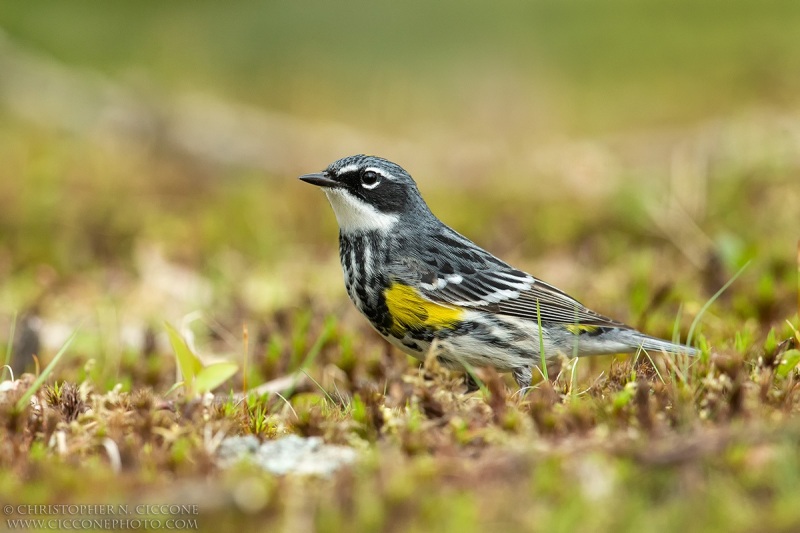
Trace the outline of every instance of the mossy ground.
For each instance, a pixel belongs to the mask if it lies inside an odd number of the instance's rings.
[[[430,190],[433,207],[456,215],[462,208],[474,214],[455,223],[491,249],[505,249],[532,272],[569,262],[563,281],[584,300],[660,336],[687,331],[703,305],[750,258],[752,262],[700,320],[696,332],[704,355],[692,360],[654,356],[584,359],[523,396],[506,376],[482,371],[485,389],[468,395],[462,377],[391,351],[346,301],[336,262],[335,228],[323,200],[288,178],[249,178],[188,188],[190,170],[157,162],[148,167],[147,179],[132,180],[144,163],[113,160],[78,143],[64,153],[41,152],[54,141],[40,131],[18,128],[26,133],[3,156],[7,161],[4,197],[21,213],[5,220],[3,301],[23,311],[16,321],[17,332],[36,316],[40,369],[48,362],[48,338],[79,328],[77,337],[32,406],[16,412],[14,404],[33,376],[16,376],[21,384],[2,401],[2,501],[11,503],[152,501],[200,505],[199,526],[210,531],[223,521],[254,529],[314,524],[320,529],[482,529],[499,526],[568,530],[590,524],[594,530],[642,529],[743,530],[759,527],[789,530],[800,524],[795,504],[800,470],[796,354],[797,328],[793,227],[775,223],[796,199],[795,170],[766,182],[758,170],[713,179],[707,218],[712,226],[729,216],[750,222],[731,229],[707,251],[706,263],[698,270],[669,240],[648,236],[637,200],[648,195],[622,188],[610,194],[604,208],[575,209],[576,198],[505,198],[493,188],[441,202],[442,191]],[[221,435],[253,434],[268,440],[287,433],[323,437],[328,442],[357,447],[363,459],[328,480],[280,478],[244,467],[221,472],[213,457]],[[270,395],[237,402],[224,391],[242,392],[244,376],[241,372],[223,385],[210,405],[168,391],[175,382],[175,357],[165,340],[163,324],[198,309],[201,318],[190,324],[199,352],[243,362],[246,338],[248,388],[301,371],[307,374],[286,398]],[[555,212],[570,210],[570,222],[561,244],[540,233]],[[43,194],[65,173],[74,176],[64,192],[70,204],[55,210]],[[36,236],[27,240],[9,226],[15,222]],[[133,193],[139,197],[133,206],[111,200]],[[182,294],[169,289],[186,279],[194,280]],[[101,184],[98,169],[117,178]],[[11,331],[13,316],[6,314],[3,331]],[[751,194],[724,194],[728,186]],[[179,177],[165,186],[162,173]],[[227,221],[222,235],[213,220]]]

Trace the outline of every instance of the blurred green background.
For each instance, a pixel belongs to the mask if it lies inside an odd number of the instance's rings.
[[[800,9],[795,1],[596,1],[540,2],[407,2],[400,4],[365,2],[238,2],[234,5],[208,1],[68,2],[4,3],[0,10],[3,28],[16,40],[74,67],[93,69],[116,78],[144,77],[167,90],[198,90],[314,121],[335,121],[377,134],[412,136],[418,128],[434,124],[479,137],[525,132],[543,138],[680,125],[752,107],[780,108],[796,104],[800,90],[800,49],[797,44]]]

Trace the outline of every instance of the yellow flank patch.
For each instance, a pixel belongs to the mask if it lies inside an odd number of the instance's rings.
[[[596,326],[575,324],[571,324],[564,327],[573,334],[578,335],[582,333],[591,333],[597,331],[598,327]]]
[[[461,320],[464,310],[435,303],[422,297],[413,287],[393,282],[384,292],[387,308],[393,320],[392,330],[397,333],[401,333],[408,329],[418,329],[427,328],[436,329],[452,327]]]

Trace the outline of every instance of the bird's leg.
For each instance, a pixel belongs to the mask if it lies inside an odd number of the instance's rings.
[[[465,378],[465,382],[467,389],[466,393],[471,393],[476,391],[480,388],[478,384],[474,378],[473,375],[468,372],[464,374]]]
[[[511,372],[520,389],[524,389],[530,386],[532,379],[532,373],[530,367],[518,367]]]
[[[547,367],[547,371],[550,383],[553,383],[560,374],[564,365],[565,357],[556,357],[558,358],[548,359],[546,363]]]

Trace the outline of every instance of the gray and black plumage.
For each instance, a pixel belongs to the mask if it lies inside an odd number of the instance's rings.
[[[358,155],[337,160],[322,172],[300,176],[303,181],[322,187],[339,222],[340,255],[347,292],[358,309],[384,338],[403,351],[422,360],[432,349],[436,357],[450,367],[493,367],[501,371],[511,371],[520,387],[530,386],[532,366],[540,362],[540,346],[544,346],[545,358],[637,352],[643,350],[695,355],[695,349],[645,335],[624,324],[598,314],[556,288],[502,261],[441,222],[428,208],[411,176],[400,166],[382,158]]]

